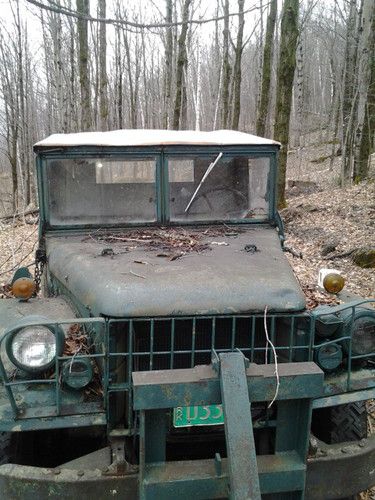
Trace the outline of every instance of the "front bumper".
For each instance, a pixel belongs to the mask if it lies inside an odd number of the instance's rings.
[[[106,460],[95,460],[91,453],[89,462],[96,468],[86,469],[79,466],[69,469],[62,468],[50,469],[8,464],[0,467],[0,489],[3,498],[14,500],[41,500],[53,498],[64,499],[79,498],[83,500],[119,498],[133,500],[139,498],[139,476],[137,472],[126,475],[108,475]],[[357,493],[375,485],[375,435],[363,441],[329,446],[320,443],[315,456],[308,459],[307,465],[305,500],[323,500],[343,498]],[[221,474],[218,475],[212,460],[174,462],[170,471],[180,475],[181,483],[178,495],[179,499],[190,499],[192,492],[184,488],[184,475],[194,476],[196,483],[194,494],[195,498],[225,498],[228,494],[227,461],[223,459]],[[267,471],[263,470],[262,458],[258,456],[258,468],[262,493],[267,490]],[[292,481],[291,477],[283,479]]]

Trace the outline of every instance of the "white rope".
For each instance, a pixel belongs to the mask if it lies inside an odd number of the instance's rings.
[[[269,403],[268,408],[270,408],[273,404],[277,398],[279,390],[280,382],[278,370],[278,364],[276,350],[273,343],[271,341],[268,333],[267,322],[267,314],[268,306],[266,306],[264,312],[264,327],[267,343],[266,342],[265,357],[265,364],[269,363],[268,362],[268,345],[270,345],[272,349],[274,357],[275,371],[274,373],[276,377],[276,388],[274,396],[271,402]]]

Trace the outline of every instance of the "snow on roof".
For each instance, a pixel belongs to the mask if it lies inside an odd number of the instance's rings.
[[[241,132],[230,130],[220,130],[208,132],[204,131],[185,131],[146,129],[135,129],[131,130],[118,130],[102,132],[90,132],[63,134],[54,134],[39,142],[34,146],[37,150],[45,148],[56,147],[83,146],[150,146],[173,145],[280,145],[280,143],[272,140]]]

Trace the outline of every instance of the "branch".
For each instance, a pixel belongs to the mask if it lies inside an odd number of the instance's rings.
[[[121,19],[103,18],[96,18],[78,13],[79,12],[64,7],[58,6],[52,2],[48,6],[36,0],[26,0],[27,2],[45,10],[72,17],[78,19],[94,22],[117,25],[122,25],[129,27],[144,29],[163,28],[181,26],[187,23],[182,21],[170,23],[158,23],[144,24]],[[214,18],[198,20],[189,20],[187,24],[195,24],[199,25],[222,20],[228,17],[238,16],[239,13],[229,13],[228,16],[223,15]],[[260,9],[259,5],[245,10],[242,14],[246,14]]]

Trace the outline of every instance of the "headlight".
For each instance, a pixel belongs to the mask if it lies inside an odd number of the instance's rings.
[[[353,322],[352,339],[352,353],[355,355],[362,355],[371,354],[375,352],[375,315],[368,313],[362,313],[359,317],[355,318]]]
[[[61,355],[63,343],[63,333],[58,329],[40,325],[34,326],[27,326],[16,328],[8,337],[6,341],[6,351],[12,363],[21,369],[30,372],[39,372],[48,369],[54,365],[56,355]]]

